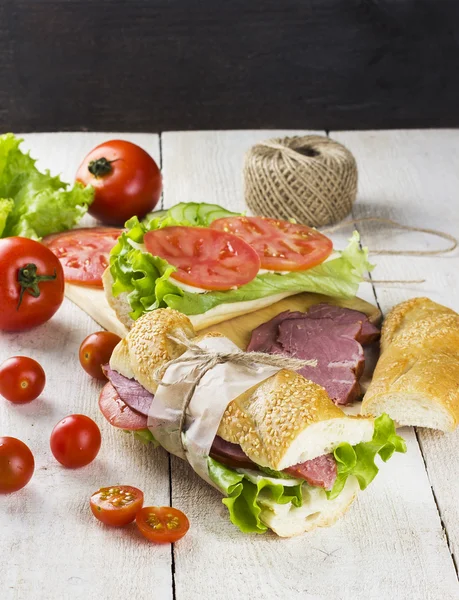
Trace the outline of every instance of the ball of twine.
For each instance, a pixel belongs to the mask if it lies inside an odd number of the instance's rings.
[[[326,137],[311,135],[310,136],[277,138],[261,142],[252,147],[246,155],[244,169],[245,193],[246,202],[252,213],[274,218],[294,219],[301,223],[316,227],[338,222],[348,215],[356,198],[357,188],[357,164],[351,152],[341,144]]]

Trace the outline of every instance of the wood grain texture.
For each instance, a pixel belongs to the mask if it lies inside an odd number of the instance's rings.
[[[285,127],[321,129],[458,126],[459,83],[457,79],[459,44],[456,33],[459,25],[459,4],[454,0],[325,0],[282,0],[215,2],[211,0],[98,0],[1,0],[0,15],[0,129],[39,131],[67,129],[143,131]]]
[[[396,458],[383,468],[369,489],[363,492],[349,514],[332,529],[324,529],[292,540],[279,540],[274,535],[244,537],[229,522],[217,491],[209,489],[181,460],[172,458],[173,502],[184,508],[194,525],[193,535],[184,539],[181,548],[175,550],[175,581],[177,598],[242,598],[261,599],[286,597],[302,599],[370,599],[457,598],[459,593],[456,575],[414,431],[406,430],[408,454]],[[241,168],[244,153],[251,144],[281,132],[223,132],[167,133],[162,136],[163,171],[165,178],[165,206],[181,201],[219,202],[234,210],[243,209],[242,176]],[[362,298],[374,300],[371,285],[362,285]],[[346,234],[332,237],[338,246],[344,246]],[[379,181],[378,166],[373,166],[373,175]]]
[[[36,468],[34,476],[26,488],[15,494],[0,497],[0,554],[2,561],[0,572],[0,596],[6,600],[78,600],[125,597],[152,598],[154,589],[158,598],[172,599],[171,547],[152,546],[138,536],[134,524],[123,530],[110,529],[95,521],[89,510],[89,496],[102,485],[129,484],[142,488],[149,504],[169,504],[169,469],[167,455],[160,449],[152,450],[106,422],[98,410],[97,399],[102,385],[88,377],[78,363],[78,348],[84,337],[98,328],[88,316],[67,299],[54,318],[46,324],[29,332],[0,334],[0,362],[13,355],[28,355],[40,361],[47,375],[47,384],[42,397],[27,405],[17,406],[0,399],[0,435],[16,436],[28,444],[35,456]],[[83,413],[94,419],[102,431],[102,445],[100,454],[92,464],[79,470],[67,470],[59,465],[50,452],[49,439],[53,427],[62,418],[71,413]],[[50,167],[53,174],[61,172],[65,180],[71,181],[82,157],[94,145],[111,136],[102,134],[72,135],[45,134],[38,136],[26,136],[26,146],[38,160],[41,168]],[[129,139],[146,147],[156,158],[159,154],[158,136],[129,135]],[[91,224],[91,218],[86,218],[86,224]]]
[[[404,224],[436,228],[457,236],[459,231],[459,131],[420,131],[368,132],[356,134],[350,132],[334,133],[330,136],[346,144],[356,157],[359,166],[360,178],[359,199],[355,208],[355,217],[374,216],[388,217]],[[426,296],[459,312],[459,250],[440,257],[378,257],[374,277],[378,279],[410,279],[425,278],[425,283],[414,286],[375,284],[378,302],[385,313],[394,305],[413,296]],[[458,564],[459,554],[459,457],[457,450],[459,442],[459,431],[448,434],[419,429],[417,433],[430,479],[453,554]],[[410,234],[361,225],[363,241],[374,249],[390,244],[395,248],[426,249],[445,247],[442,241],[424,234]]]

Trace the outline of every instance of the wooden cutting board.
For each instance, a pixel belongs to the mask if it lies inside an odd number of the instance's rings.
[[[201,333],[209,331],[216,331],[226,336],[242,349],[247,348],[252,330],[285,310],[300,311],[305,311],[312,305],[324,302],[358,310],[368,315],[371,322],[377,325],[381,322],[381,313],[377,307],[359,298],[355,298],[348,300],[332,298],[318,294],[302,293],[288,297],[262,309],[234,318],[201,330]],[[108,304],[103,290],[70,284],[66,284],[66,296],[83,310],[99,324],[104,328],[123,337],[127,334],[127,329],[118,320],[113,310]]]

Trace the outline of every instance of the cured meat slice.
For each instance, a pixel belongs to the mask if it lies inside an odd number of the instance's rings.
[[[282,346],[277,343],[278,331],[280,323],[287,319],[305,318],[305,313],[299,312],[285,311],[253,330],[250,342],[246,350],[247,352],[254,351],[269,353],[282,352]]]
[[[119,396],[116,390],[109,381],[101,391],[99,398],[99,408],[104,416],[112,426],[120,428],[124,430],[140,430],[147,428],[147,417],[141,415],[137,412],[132,410]]]
[[[347,325],[336,325],[332,319],[311,319],[306,317],[302,319],[286,319],[279,326],[278,342],[282,347],[285,354],[302,359],[317,359],[317,367],[306,366],[298,371],[304,377],[324,387],[332,400],[337,404],[346,404],[356,399],[360,393],[360,387],[357,378],[363,373],[364,365],[364,359],[363,348],[355,339],[361,327],[360,322]]]
[[[240,445],[229,442],[218,436],[215,436],[210,452],[210,457],[228,466],[242,468],[258,468],[258,466],[245,454]]]
[[[148,417],[150,407],[154,397],[154,395],[149,392],[137,381],[133,379],[126,378],[116,371],[111,369],[108,364],[102,367],[104,373],[118,394],[121,399],[129,408],[146,417]]]
[[[328,490],[332,488],[337,476],[337,467],[335,457],[331,454],[326,454],[300,464],[292,466],[286,469],[285,472],[295,477],[302,478],[306,480],[310,485],[322,487]]]
[[[294,466],[290,467],[282,471],[292,476],[307,481],[310,485],[330,489],[332,488],[337,474],[336,462],[332,454],[327,454]],[[224,440],[220,437],[216,435],[210,451],[210,456],[216,460],[228,466],[235,468],[245,468],[259,470],[258,465],[251,460],[243,451],[239,445],[228,442]]]
[[[369,344],[379,339],[380,335],[380,330],[368,320],[368,316],[359,311],[325,303],[315,305],[311,306],[306,316],[313,319],[330,318],[337,324],[349,324],[361,322],[361,330],[357,337],[357,341],[363,345]]]

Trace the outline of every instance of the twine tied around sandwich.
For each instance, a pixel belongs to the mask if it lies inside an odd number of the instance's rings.
[[[173,342],[186,347],[189,352],[187,356],[182,355],[169,361],[164,365],[156,369],[153,375],[155,381],[162,386],[169,386],[179,383],[179,381],[169,382],[163,382],[162,377],[167,368],[178,363],[194,363],[198,368],[197,374],[183,402],[179,428],[180,441],[183,450],[186,455],[186,449],[183,442],[183,435],[186,419],[186,415],[188,408],[196,389],[206,373],[219,364],[232,363],[255,371],[258,365],[263,365],[296,371],[306,366],[317,367],[317,360],[304,360],[278,355],[271,355],[261,352],[245,352],[241,350],[237,350],[230,352],[224,352],[203,348],[189,340],[184,333],[166,336]]]

